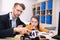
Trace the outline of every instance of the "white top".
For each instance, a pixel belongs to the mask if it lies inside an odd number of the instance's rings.
[[[10,20],[13,20],[11,21],[13,29],[15,26],[16,28],[16,22],[17,18],[13,19],[12,16],[11,12],[10,14],[9,12]]]

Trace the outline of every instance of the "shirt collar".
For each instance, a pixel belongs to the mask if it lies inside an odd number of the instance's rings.
[[[16,20],[18,18],[13,19],[12,17],[12,13],[10,12],[9,14],[10,20]]]

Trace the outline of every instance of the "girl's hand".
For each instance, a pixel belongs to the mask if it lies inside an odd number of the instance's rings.
[[[54,34],[54,32],[52,31],[50,31],[48,32]]]

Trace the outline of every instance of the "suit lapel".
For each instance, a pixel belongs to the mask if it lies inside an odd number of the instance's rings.
[[[8,22],[10,28],[11,26],[12,28],[12,22],[11,24],[12,19],[11,21],[10,18],[9,13],[11,12],[8,13],[8,17],[9,21],[8,19],[9,23]]]
[[[7,28],[11,28],[11,21],[9,16],[9,12],[5,17],[7,18],[5,18],[6,26]]]
[[[9,26],[12,27],[12,23],[10,22],[13,20],[9,20]]]
[[[20,25],[20,21],[18,17],[16,21],[16,26]]]
[[[16,28],[18,25],[18,18],[16,21]]]
[[[17,18],[16,23],[16,27],[20,24],[20,20],[21,19]],[[10,21],[9,13],[8,13],[9,25],[11,28],[12,26],[11,20],[12,21],[11,19]]]

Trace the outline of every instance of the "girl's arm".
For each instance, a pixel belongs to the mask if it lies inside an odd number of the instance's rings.
[[[45,28],[40,25],[40,31],[45,32],[49,33],[47,32],[51,31]]]

